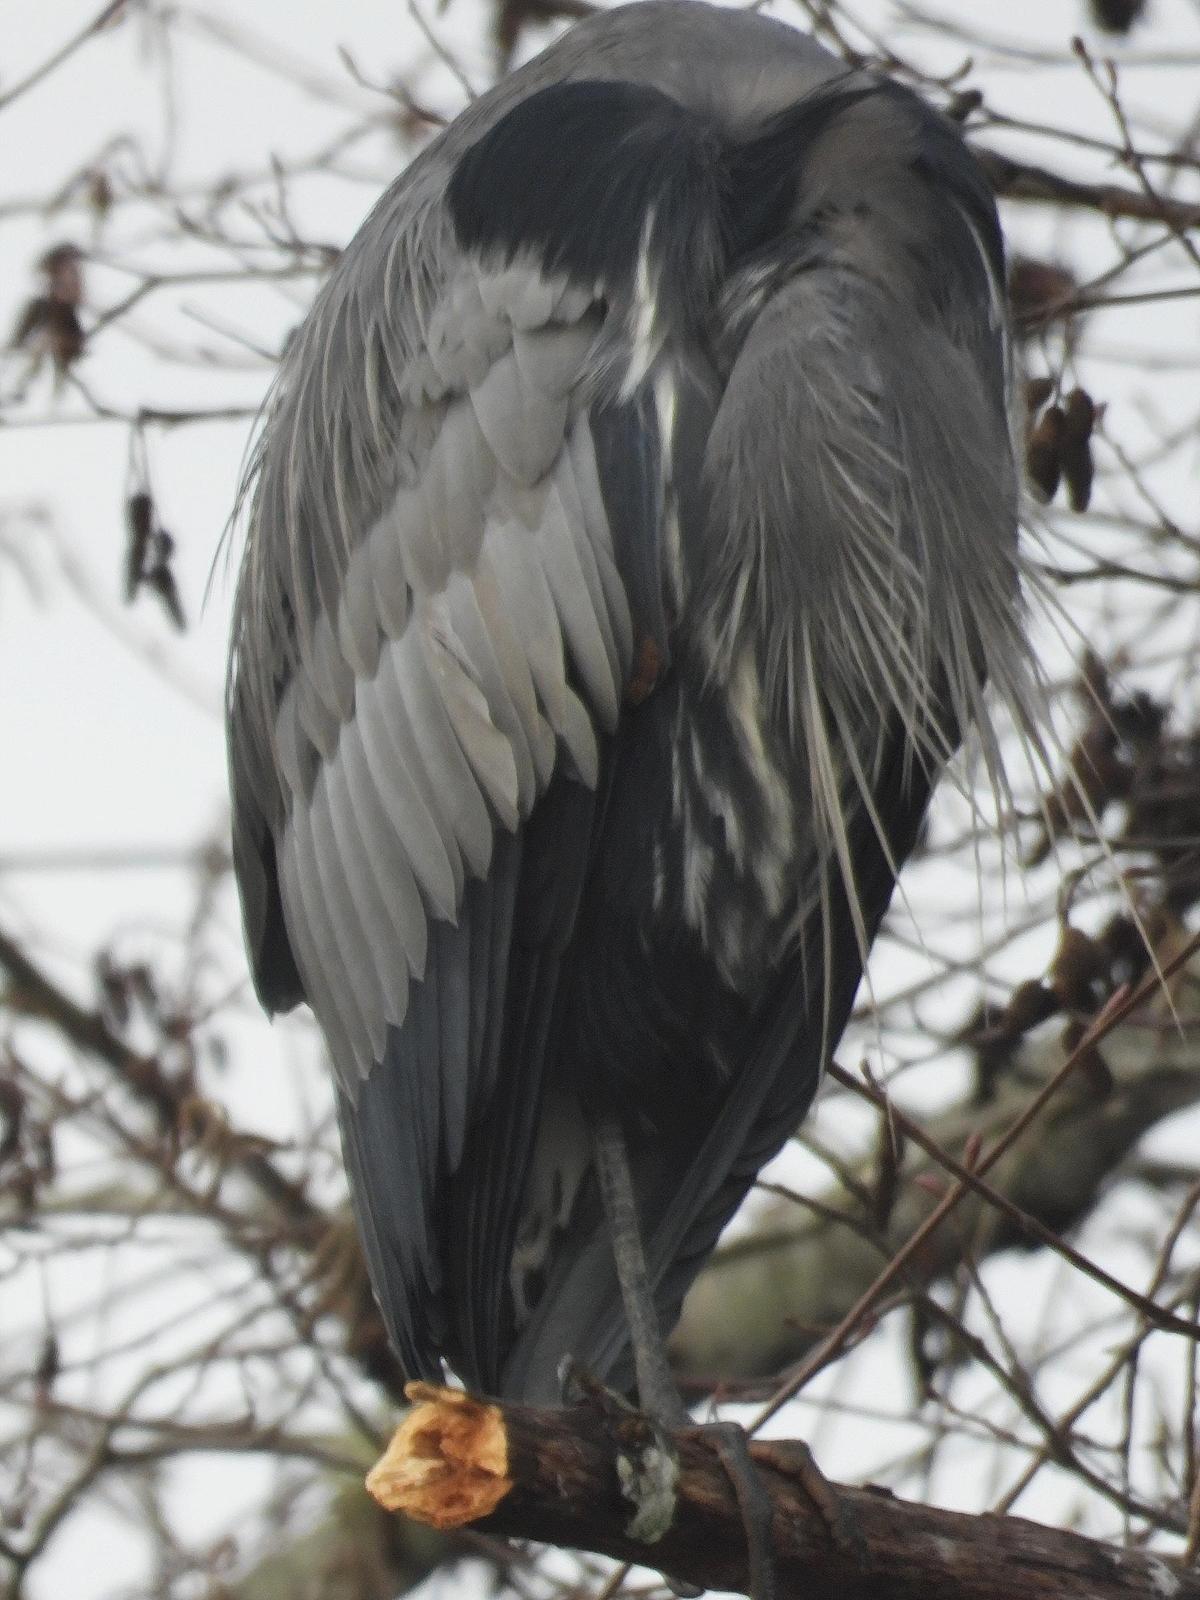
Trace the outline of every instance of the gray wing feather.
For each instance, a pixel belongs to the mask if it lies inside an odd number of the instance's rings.
[[[567,455],[558,467],[557,477],[572,524],[582,527],[594,556],[605,600],[604,613],[613,626],[619,660],[632,660],[634,643],[631,610],[625,580],[619,570],[613,546],[613,534],[601,486],[593,432],[591,426],[577,426],[571,430],[567,443]],[[655,483],[651,492],[655,497],[655,513],[662,512],[657,500],[662,485]],[[639,469],[626,466],[626,475],[634,480],[642,476]],[[655,585],[661,591],[661,574],[655,574]]]
[[[562,634],[549,585],[524,528],[506,522],[492,526],[485,555],[491,575],[502,592],[511,622],[521,640],[525,657],[545,719],[571,756],[577,775],[591,787],[597,781],[599,754],[593,722],[580,699],[568,684],[564,665]]]
[[[378,706],[376,684],[363,685],[355,727],[344,734],[341,748],[347,763],[359,767],[363,807],[375,803],[371,831],[363,834],[372,840],[372,868],[387,885],[387,905],[399,948],[413,977],[419,980],[424,975],[427,937],[426,917],[410,848],[406,845],[405,792],[398,781],[394,741],[377,726],[383,715]],[[388,1020],[401,1021],[402,1013]]]
[[[367,974],[359,971],[353,957],[354,928],[343,925],[336,897],[330,894],[327,850],[325,868],[316,838],[321,790],[316,785],[307,806],[294,809],[278,849],[288,931],[293,941],[308,995],[322,996],[338,1036],[345,1039],[350,1050],[343,1069],[349,1076],[361,1072],[371,1056],[370,1029],[366,1015],[372,1001],[363,997],[374,987]],[[305,947],[310,949],[321,970],[318,975],[305,961]],[[317,1011],[324,1027],[326,1014]]]
[[[433,670],[451,725],[476,779],[502,827],[513,833],[520,821],[518,760],[510,742],[495,724],[486,697],[456,647],[456,641],[441,628],[428,634],[433,659]]]
[[[622,678],[616,645],[608,618],[597,613],[604,604],[604,592],[588,542],[575,536],[558,482],[547,484],[543,521],[538,530],[536,548],[573,658],[590,699],[604,728],[615,728]]]
[[[337,829],[347,830],[352,824],[343,801],[331,795],[331,787],[340,785],[340,763],[330,762],[315,783],[308,815],[312,853],[323,898],[323,915],[332,922],[348,981],[354,1016],[366,1045],[361,1057],[364,1064],[382,1049],[386,1026],[386,989],[370,935],[356,900],[356,885],[352,883],[338,842]]]
[[[396,697],[405,709],[419,751],[418,768],[438,802],[469,872],[482,878],[488,870],[492,852],[493,824],[484,795],[476,782],[450,720],[449,711],[431,676],[418,628],[394,646],[393,666]]]
[[[442,626],[452,634],[461,659],[469,662],[494,724],[511,753],[517,780],[516,805],[519,815],[528,815],[537,791],[537,781],[531,744],[531,729],[518,710],[513,684],[502,668],[494,639],[481,615],[473,582],[463,574],[456,574],[447,586],[443,598],[444,609]]]
[[[353,709],[355,681],[354,671],[343,655],[328,614],[322,613],[315,620],[310,647],[304,662],[307,674],[322,704],[339,726],[349,718]]]
[[[385,781],[395,801],[390,814],[395,842],[407,862],[424,862],[417,874],[432,913],[453,922],[461,899],[468,869],[449,812],[432,778],[426,761],[421,733],[402,694],[396,693],[385,706],[392,749],[398,753],[401,781],[396,785],[391,768]],[[399,666],[393,645],[389,682],[399,682]],[[420,832],[411,838],[406,832],[406,817],[413,815]]]
[[[551,726],[538,708],[535,685],[524,642],[514,626],[496,577],[491,552],[486,547],[481,553],[470,585],[476,616],[488,640],[507,693],[517,715],[533,763],[537,792],[544,792],[552,774],[556,756],[556,742]]]
[[[514,361],[522,384],[527,389],[553,399],[561,399],[569,394],[595,341],[598,328],[596,319],[589,318],[571,326],[557,325],[520,330],[514,327],[512,345]]]
[[[480,295],[478,277],[468,270],[451,289],[431,319],[424,356],[448,391],[468,389],[483,381],[493,362],[502,356],[509,343],[509,332],[504,323],[486,308]]]
[[[426,927],[415,880],[392,828],[391,821],[357,739],[344,740],[346,798],[359,843],[353,884],[366,875],[372,886],[370,898],[365,902],[379,949],[387,954],[387,966],[381,975],[384,985],[386,1023],[397,1024],[406,1012],[410,975],[418,981],[424,974]]]
[[[306,880],[302,868],[303,852],[293,843],[291,849],[279,851],[280,890],[285,908],[288,936],[303,978],[307,998],[315,1013],[320,1017],[331,1057],[352,1062],[355,1058],[350,1036],[341,1021],[340,1011],[334,999],[334,988],[341,976],[336,950],[330,951],[328,933],[315,921],[305,899]],[[310,893],[316,884],[309,884]]]
[[[482,274],[478,282],[478,291],[483,305],[493,317],[506,319],[514,329],[523,330],[544,326],[554,318],[565,286],[562,280],[547,279],[524,264],[515,264],[504,270]]]
[[[564,396],[551,396],[524,382],[515,355],[510,349],[488,371],[483,380],[470,390],[471,403],[480,429],[502,470],[520,486],[531,487],[540,481],[561,451],[569,404]]]
[[[414,597],[436,595],[442,590],[455,565],[454,536],[447,536],[440,527],[431,522],[424,478],[430,464],[427,459],[417,484],[397,490],[393,505],[392,520],[400,535],[402,557],[409,587]],[[456,530],[459,536],[466,530]]]
[[[371,748],[374,759],[372,768],[387,797],[387,812],[394,835],[421,890],[423,900],[430,913],[452,920],[457,906],[461,871],[456,869],[457,847],[444,834],[434,811],[427,804],[418,778],[419,750],[395,684],[398,668],[396,646],[383,649],[378,674],[360,695],[361,709],[354,728],[348,728],[343,738],[352,742],[357,733]]]
[[[589,520],[568,441],[568,449],[556,465],[551,487],[557,495],[567,524],[587,536],[572,541],[571,550],[576,555],[585,580],[593,612],[613,677],[613,686],[619,697],[621,662],[628,657],[632,639],[628,602],[614,563],[607,517],[600,528]],[[582,422],[572,430],[572,435],[590,431]],[[586,460],[581,449],[581,466]]]
[[[335,754],[340,725],[336,713],[326,705],[310,672],[300,669],[293,680],[295,687],[295,710],[299,726],[314,750],[324,759],[331,759]]]
[[[367,535],[366,546],[369,553],[371,581],[378,625],[386,637],[393,640],[401,638],[408,624],[411,599],[403,545],[404,529],[397,516],[397,508],[394,501]]]
[[[380,615],[376,603],[370,543],[369,539],[352,552],[347,565],[338,616],[337,630],[338,644],[346,663],[358,681],[369,680],[375,674],[381,641]]]
[[[446,559],[452,569],[465,570],[477,557],[483,534],[484,508],[495,479],[495,463],[469,403],[460,399],[449,406],[420,482],[428,537],[443,546]]]
[[[364,792],[353,781],[355,765],[349,755],[359,741],[350,738],[342,740],[338,759],[325,767],[315,794],[314,818],[319,849],[327,831],[332,847],[328,880],[336,879],[335,894],[347,894],[354,910],[355,943],[347,950],[361,977],[364,969],[374,973],[376,986],[366,1018],[374,1049],[381,1049],[385,1024],[398,1022],[404,1014],[407,991],[407,967],[403,947],[397,947],[388,905],[378,872],[378,839],[369,831],[371,819]]]
[[[433,932],[438,950],[438,982],[441,1018],[442,1059],[462,1064],[470,1063],[476,1044],[473,1034],[472,996],[472,972],[477,953],[472,920],[466,917],[461,928],[438,925]],[[441,1075],[442,1115],[441,1121],[442,1155],[446,1170],[453,1172],[459,1170],[471,1111],[468,1070],[455,1070]]]

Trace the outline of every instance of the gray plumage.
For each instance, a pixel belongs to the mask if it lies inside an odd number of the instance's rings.
[[[476,1389],[549,1398],[567,1352],[600,1376],[626,1374],[625,1325],[589,1153],[588,1118],[611,1108],[622,1121],[663,1326],[748,1186],[803,1115],[846,1019],[868,950],[939,773],[972,723],[997,771],[984,682],[1025,713],[1001,243],[990,196],[956,132],[903,89],[844,67],[804,35],[757,15],[680,0],[652,0],[591,18],[462,114],[384,195],[335,269],[284,361],[247,480],[248,538],[235,607],[229,703],[234,849],[255,983],[269,1010],[310,1001],[332,1053],[346,1161],[373,1282],[397,1351],[410,1376],[437,1376],[443,1358]]]

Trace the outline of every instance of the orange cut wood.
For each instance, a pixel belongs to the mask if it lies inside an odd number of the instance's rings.
[[[407,1385],[405,1393],[415,1406],[395,1433],[386,1451],[367,1476],[366,1487],[380,1505],[442,1530],[464,1526],[488,1515],[510,1491],[506,1430],[501,1410],[460,1392],[415,1382]]]

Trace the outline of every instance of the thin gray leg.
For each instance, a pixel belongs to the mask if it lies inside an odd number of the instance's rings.
[[[647,1269],[625,1141],[618,1119],[608,1112],[597,1115],[591,1126],[593,1152],[631,1339],[639,1400],[641,1408],[665,1426],[680,1426],[691,1422],[671,1373]]]
[[[618,1119],[606,1111],[593,1120],[591,1130],[594,1158],[633,1350],[638,1396],[643,1411],[662,1428],[694,1426],[671,1373],[648,1273],[626,1145]],[[737,1496],[747,1537],[753,1600],[773,1600],[775,1584],[770,1538],[772,1506],[750,1454],[747,1435],[736,1423],[717,1423],[706,1429]],[[700,1593],[667,1579],[677,1594]]]

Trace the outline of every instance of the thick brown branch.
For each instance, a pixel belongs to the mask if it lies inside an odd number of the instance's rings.
[[[654,1567],[706,1588],[746,1592],[749,1580],[744,1529],[735,1494],[702,1428],[672,1434],[680,1468],[674,1514],[663,1539],[649,1546],[628,1535],[632,1507],[621,1491],[621,1457],[634,1465],[648,1435],[644,1420],[586,1403],[568,1410],[491,1405],[416,1384],[410,1391],[419,1402],[368,1482],[381,1503],[432,1523],[471,1524],[482,1531],[590,1551]],[[1158,1555],[1120,1549],[1017,1518],[963,1515],[898,1500],[886,1492],[830,1486],[837,1516],[811,1498],[812,1464],[803,1445],[776,1441],[753,1443],[754,1458],[772,1502],[775,1571],[781,1594],[837,1595],[843,1600],[1049,1600],[1141,1600],[1156,1593],[1177,1600],[1200,1600],[1200,1576]],[[830,1531],[844,1523],[851,1538]]]

